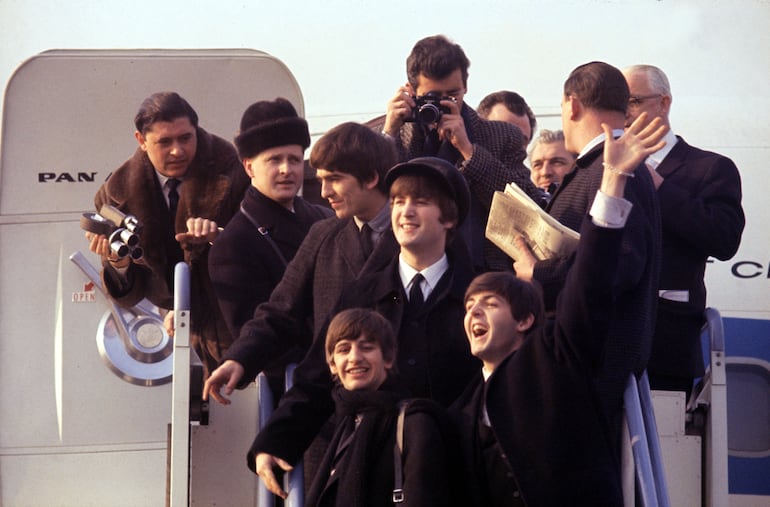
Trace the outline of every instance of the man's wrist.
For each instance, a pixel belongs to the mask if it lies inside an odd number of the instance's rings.
[[[474,152],[474,148],[472,144],[469,153],[467,157],[463,155],[464,156],[464,160],[462,160],[458,167],[461,172],[464,171],[471,162],[473,157]]]

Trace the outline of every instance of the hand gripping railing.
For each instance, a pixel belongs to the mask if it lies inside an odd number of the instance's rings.
[[[284,488],[289,495],[284,502],[284,507],[304,507],[304,474],[302,460],[292,470],[284,476]],[[267,423],[273,410],[273,396],[268,384],[267,377],[261,372],[257,379],[259,406],[259,429],[261,430]],[[273,507],[275,503],[275,497],[265,486],[261,479],[258,486],[257,499],[257,507]],[[293,374],[296,364],[288,364],[285,373],[285,389],[289,390],[292,385]]]

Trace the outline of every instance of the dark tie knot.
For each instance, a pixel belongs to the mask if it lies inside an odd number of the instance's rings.
[[[421,285],[424,278],[422,274],[418,273],[413,278],[411,284],[408,307],[411,314],[417,314],[424,304],[424,298]]]
[[[360,231],[360,240],[363,254],[366,259],[372,254],[373,249],[372,228],[367,224],[369,223],[364,223]]]
[[[181,182],[179,179],[173,178],[169,178],[166,183],[168,190],[169,211],[171,212],[172,216],[175,216],[179,200],[179,194],[177,188]]]

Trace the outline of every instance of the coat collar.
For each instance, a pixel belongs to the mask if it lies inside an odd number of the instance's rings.
[[[657,167],[657,171],[661,176],[665,178],[678,171],[685,165],[688,151],[690,147],[683,138],[677,135],[677,142],[671,150]]]

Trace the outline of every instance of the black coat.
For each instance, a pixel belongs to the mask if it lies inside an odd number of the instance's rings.
[[[641,373],[646,366],[650,353],[657,306],[657,291],[661,260],[661,235],[660,212],[651,176],[643,165],[636,169],[634,178],[629,178],[623,196],[633,204],[625,229],[620,257],[620,266],[612,283],[618,299],[610,325],[610,339],[607,344],[601,366],[594,379],[615,433],[619,436],[623,393],[630,373]],[[565,177],[549,204],[548,212],[564,225],[578,231],[583,219],[588,213],[601,183],[603,171],[602,160],[603,142],[578,159],[576,169]],[[533,277],[543,286],[546,309],[553,309],[557,297],[564,285],[575,255],[565,259],[550,259],[536,263]]]
[[[250,186],[241,204],[241,210],[237,212],[217,238],[209,254],[209,272],[219,302],[220,308],[233,336],[238,337],[243,324],[252,318],[257,305],[268,300],[272,291],[282,278],[286,265],[295,255],[312,224],[333,214],[330,209],[308,203],[300,197],[294,198],[294,213]],[[259,232],[256,225],[245,214],[252,217],[267,232],[267,236]],[[277,247],[281,254],[277,254],[271,243]]]
[[[615,337],[608,334],[616,301],[612,282],[617,268],[623,230],[598,228],[587,220],[583,226],[579,253],[558,302],[555,324],[540,334],[532,335],[494,371],[485,384],[480,375],[451,408],[460,429],[468,477],[475,499],[470,505],[516,505],[522,498],[528,507],[599,506],[621,506],[620,470],[607,424],[591,381],[606,347]],[[491,429],[501,449],[498,461],[505,469],[501,472],[487,469],[480,438],[481,412],[485,403]],[[487,486],[487,476],[504,476],[510,471],[514,476]],[[521,496],[518,500],[512,496],[512,484],[518,486]]]
[[[372,253],[368,258],[364,256],[359,238],[359,230],[353,219],[339,219],[331,217],[314,224],[268,300],[258,306],[252,319],[243,325],[240,335],[227,352],[224,359],[232,359],[243,365],[245,372],[239,387],[245,386],[274,359],[282,356],[296,346],[306,351],[312,342],[313,337],[329,318],[343,288],[358,277],[362,271],[377,271],[389,263],[398,252],[398,247],[392,230],[388,229],[378,241]]]
[[[404,385],[412,396],[431,398],[446,407],[459,395],[481,366],[471,354],[463,326],[464,308],[464,292],[473,277],[467,260],[460,252],[457,256],[466,262],[455,261],[450,256],[450,268],[426,301],[423,314],[417,323],[404,319],[405,294],[398,272],[398,258],[394,257],[389,266],[383,271],[364,275],[344,289],[334,313],[347,308],[358,307],[373,308],[387,318],[397,332],[399,344],[396,367]],[[316,337],[312,347],[295,372],[294,385],[283,397],[267,426],[258,434],[249,452],[248,463],[253,468],[255,455],[263,451],[295,464],[334,410],[331,397],[332,381],[324,353],[325,327]]]
[[[423,399],[404,400],[404,395],[390,390],[393,386],[383,385],[378,392],[346,391],[340,386],[335,387],[335,432],[305,501],[307,507],[388,507],[393,505],[395,447],[399,401],[406,404],[403,431],[403,446],[399,458],[402,468],[403,507],[439,507],[452,505],[467,506],[453,488],[459,484],[458,461],[455,449],[456,438],[451,429],[444,409],[434,402]],[[351,439],[346,438],[357,416],[360,422]]]
[[[707,258],[712,256],[720,260],[727,260],[735,254],[739,246],[746,219],[741,204],[741,180],[736,166],[729,158],[688,145],[680,138],[656,170],[665,179],[657,191],[661,212],[663,253],[659,288],[665,290],[689,291],[689,301],[682,302],[659,299],[658,318],[648,370],[652,381],[656,373],[694,378],[704,374],[700,335],[706,301],[704,275]]]

